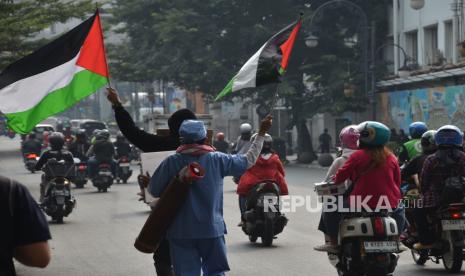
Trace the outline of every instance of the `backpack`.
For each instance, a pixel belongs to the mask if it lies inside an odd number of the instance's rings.
[[[446,171],[447,170],[450,172],[448,177],[444,180],[442,192],[440,198],[440,206],[446,206],[452,203],[458,203],[462,202],[465,197],[465,174],[463,169],[462,160],[454,160],[454,165],[449,162],[441,162],[441,168]]]

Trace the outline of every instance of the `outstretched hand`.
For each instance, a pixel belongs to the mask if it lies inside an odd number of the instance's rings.
[[[116,90],[110,87],[108,88],[107,89],[107,98],[111,103],[113,106],[117,106],[121,105],[121,102],[118,94]]]
[[[268,132],[272,125],[272,119],[273,119],[272,115],[267,115],[261,122],[261,123],[259,131],[259,135],[263,136]]]

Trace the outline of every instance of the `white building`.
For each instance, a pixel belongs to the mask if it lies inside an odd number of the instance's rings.
[[[457,44],[464,41],[465,18],[464,13],[464,0],[393,0],[391,8],[388,13],[390,29],[383,52],[385,61],[393,61],[390,69],[392,76],[377,82],[377,88],[378,118],[392,127],[404,129],[413,121],[426,121],[430,127],[435,128],[447,123],[453,123],[465,129],[465,88],[464,84],[465,68],[465,61]],[[402,51],[406,53],[408,62],[404,63],[406,59]],[[390,44],[398,45],[400,47],[394,47]],[[418,66],[412,66],[415,62]]]

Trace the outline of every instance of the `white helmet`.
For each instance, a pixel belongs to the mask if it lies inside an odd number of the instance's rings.
[[[247,134],[251,133],[252,129],[252,126],[248,123],[243,123],[242,125],[241,123],[240,129],[240,133],[243,134]]]

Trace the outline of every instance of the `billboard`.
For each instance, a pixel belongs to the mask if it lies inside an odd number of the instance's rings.
[[[407,130],[410,123],[417,121],[424,121],[432,129],[436,129],[446,124],[452,124],[465,131],[465,85],[458,86],[443,86],[430,88],[396,91],[392,92],[380,93],[377,95],[378,111],[378,119],[392,128]]]

